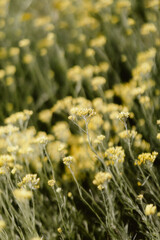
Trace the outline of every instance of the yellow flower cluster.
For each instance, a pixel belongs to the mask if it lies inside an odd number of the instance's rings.
[[[99,36],[95,38],[90,41],[90,46],[93,47],[101,47],[105,45],[107,41],[106,37],[102,35]]]
[[[152,23],[146,23],[142,25],[141,30],[142,31],[140,31],[142,35],[147,35],[151,33],[155,33],[157,31],[156,26]]]
[[[123,148],[121,146],[119,147],[114,147],[108,148],[105,152],[105,158],[107,158],[106,164],[109,165],[113,165],[115,164],[124,162],[125,157],[125,153]]]
[[[97,136],[97,137],[94,141],[94,143],[99,143],[97,144],[104,142],[102,141],[106,138],[105,137],[104,135],[101,135]]]
[[[18,112],[9,116],[9,117],[5,119],[5,123],[8,124],[14,124],[18,122],[18,123],[22,123],[27,120],[29,120],[30,117],[33,113],[33,111],[29,110],[25,110],[22,112]]]
[[[0,156],[0,167],[4,166],[6,167],[9,166],[7,167],[12,167],[14,165],[15,157],[11,155],[5,154],[1,155]]]
[[[37,174],[28,174],[24,177],[23,177],[22,181],[18,183],[19,188],[20,187],[25,186],[29,187],[29,189],[38,189],[39,187],[40,178],[37,178]]]
[[[119,137],[123,139],[129,138],[134,139],[136,137],[137,133],[138,132],[134,130],[130,130],[126,131],[126,130],[119,133]]]
[[[91,82],[92,85],[94,90],[98,90],[99,88],[100,87],[106,83],[106,79],[104,77],[100,76],[97,76],[93,78]]]
[[[18,132],[19,130],[19,128],[14,126],[10,124],[6,126],[0,126],[0,136],[6,135],[10,135],[15,132]]]
[[[73,161],[73,157],[71,156],[67,156],[69,157],[64,157],[63,159],[63,163],[68,166],[70,166],[70,165]]]
[[[15,189],[13,192],[14,197],[19,201],[23,201],[29,199],[33,198],[32,197],[32,191],[29,191],[25,189]]]
[[[130,114],[129,116],[129,112],[120,112],[117,117],[118,119],[122,121],[126,121],[127,119],[128,117],[129,119]]]
[[[93,184],[96,185],[97,185],[98,189],[101,190],[103,189],[103,184],[104,184],[106,180],[110,180],[112,177],[111,173],[107,172],[98,172],[95,176],[94,181],[93,179]]]
[[[41,136],[39,137],[35,137],[37,138],[33,139],[33,143],[38,143],[44,145],[46,145],[49,141],[50,140],[49,137],[45,136]]]
[[[89,118],[95,115],[97,113],[93,110],[95,109],[89,108],[80,108],[76,107],[71,109],[71,114],[74,116],[85,118]]]
[[[158,152],[155,152],[155,151],[151,153],[143,153],[139,155],[138,154],[138,158],[135,162],[135,165],[139,165],[144,164],[147,162],[149,162],[153,163],[155,160],[158,154]]]

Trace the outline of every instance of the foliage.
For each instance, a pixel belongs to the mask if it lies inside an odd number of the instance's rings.
[[[126,240],[156,240],[160,239],[160,201],[159,197],[160,185],[160,178],[158,173],[159,163],[159,143],[160,135],[159,131],[160,71],[160,6],[158,0],[149,1],[121,0],[48,0],[42,1],[34,0],[0,0],[0,118],[1,123],[0,132],[0,239],[5,240],[15,239],[20,240],[89,239]]]

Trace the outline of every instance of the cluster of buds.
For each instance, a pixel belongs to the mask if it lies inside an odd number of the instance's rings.
[[[130,116],[129,112],[120,112],[117,117],[118,119],[124,122],[126,122],[126,121],[129,117]]]
[[[125,131],[127,130],[123,131],[118,134],[120,138],[124,139],[128,139],[129,138],[133,140],[136,136],[137,135],[137,131],[133,130],[131,130]]]
[[[73,161],[73,157],[71,156],[67,156],[69,157],[64,157],[63,159],[63,163],[68,166],[70,166],[70,165]]]
[[[10,124],[6,126],[1,126],[0,129],[0,136],[10,135],[15,132],[18,132],[19,130],[19,128],[14,126]]]
[[[24,121],[29,120],[30,117],[33,113],[33,111],[29,110],[25,110],[22,112],[18,112],[11,115],[7,118],[5,119],[5,123],[8,124],[14,124],[18,122],[26,122]]]
[[[93,78],[91,83],[93,87],[94,90],[99,90],[97,89],[106,83],[106,79],[105,78],[101,76],[98,76]]]
[[[71,111],[71,116],[69,116],[69,119],[73,120],[71,119],[75,117],[80,117],[85,119],[88,118],[92,117],[92,116],[96,115],[96,111],[95,113],[94,109],[90,108],[84,108],[74,107],[76,108],[72,108]]]
[[[19,188],[20,187],[24,186],[28,186],[30,189],[34,189],[34,190],[39,188],[39,186],[40,178],[37,178],[37,174],[27,174],[22,180],[22,181],[18,183]]]
[[[125,157],[125,153],[123,148],[121,146],[117,147],[119,146],[115,147],[112,147],[108,148],[105,152],[105,156],[107,159],[106,164],[109,165],[113,165],[117,163],[121,163],[124,162]]]
[[[98,144],[102,143],[105,138],[105,136],[104,135],[101,135],[97,136],[97,137],[94,141],[94,143]]]
[[[0,167],[5,166],[12,167],[13,165],[14,160],[15,162],[15,157],[11,155],[7,154],[3,154],[1,155],[0,156]]]
[[[135,162],[135,165],[139,165],[144,164],[147,162],[145,161],[153,163],[155,160],[158,154],[158,152],[155,152],[155,151],[151,153],[143,153],[139,155],[138,154],[138,158]]]
[[[98,172],[95,176],[94,181],[93,179],[93,184],[96,185],[97,185],[98,189],[101,190],[104,188],[103,185],[104,184],[106,180],[110,180],[112,177],[112,175],[108,172]]]

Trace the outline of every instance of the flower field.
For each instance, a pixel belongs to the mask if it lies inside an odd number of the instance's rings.
[[[0,240],[160,240],[160,89],[160,0],[42,0],[0,0]]]

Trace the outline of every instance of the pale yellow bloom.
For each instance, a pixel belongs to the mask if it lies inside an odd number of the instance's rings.
[[[28,53],[29,54],[24,55],[22,60],[24,64],[31,64],[29,63],[33,62],[33,55],[32,55]]]
[[[90,46],[93,47],[101,47],[105,45],[107,41],[107,38],[105,36],[101,35],[95,38],[90,41]]]
[[[148,204],[147,206],[146,204],[145,210],[146,211],[144,211],[146,216],[150,215],[154,215],[156,211],[157,207],[152,204]]]
[[[42,110],[39,114],[38,117],[41,122],[48,123],[50,122],[52,115],[52,111],[49,109],[44,109],[46,110]]]
[[[22,48],[30,45],[30,40],[28,39],[23,39],[19,41],[19,47],[21,47]]]
[[[72,193],[70,192],[68,192],[67,196],[70,198],[72,198]]]
[[[60,228],[58,228],[57,231],[61,234],[62,233],[62,229]]]
[[[5,69],[6,76],[7,75],[14,75],[16,71],[16,67],[13,65],[8,65]]]
[[[94,90],[99,90],[97,89],[106,83],[106,79],[104,77],[98,76],[96,77],[94,77],[91,82],[91,86],[92,85]]]
[[[19,55],[20,51],[20,49],[16,47],[11,47],[9,50],[9,54],[11,57]]]
[[[55,181],[56,180],[52,179],[48,181],[48,185],[52,187],[55,185]]]
[[[142,200],[143,198],[143,194],[139,194],[137,197],[138,200]]]
[[[152,23],[146,23],[142,25],[141,30],[142,31],[140,31],[142,35],[147,35],[151,33],[153,33],[157,31],[156,26]]]
[[[32,195],[32,192],[25,189],[15,189],[13,192],[14,197],[18,200],[21,201],[29,199],[31,199]]]
[[[129,119],[129,112],[120,112],[117,117],[118,119],[122,121],[126,121],[127,119],[128,117]]]
[[[73,157],[72,156],[68,156],[68,157],[63,158],[63,163],[68,166],[70,166],[70,165],[73,161]]]
[[[0,220],[0,231],[2,231],[6,226],[6,224],[4,220]]]
[[[108,172],[99,172],[95,175],[95,179],[93,180],[93,184],[99,186],[99,185],[103,185],[106,180],[110,180],[112,177],[112,175]]]
[[[147,162],[149,162],[153,163],[155,160],[158,154],[158,152],[155,152],[155,151],[151,153],[143,153],[138,155],[138,159],[135,161],[135,165],[139,165],[144,164]]]

